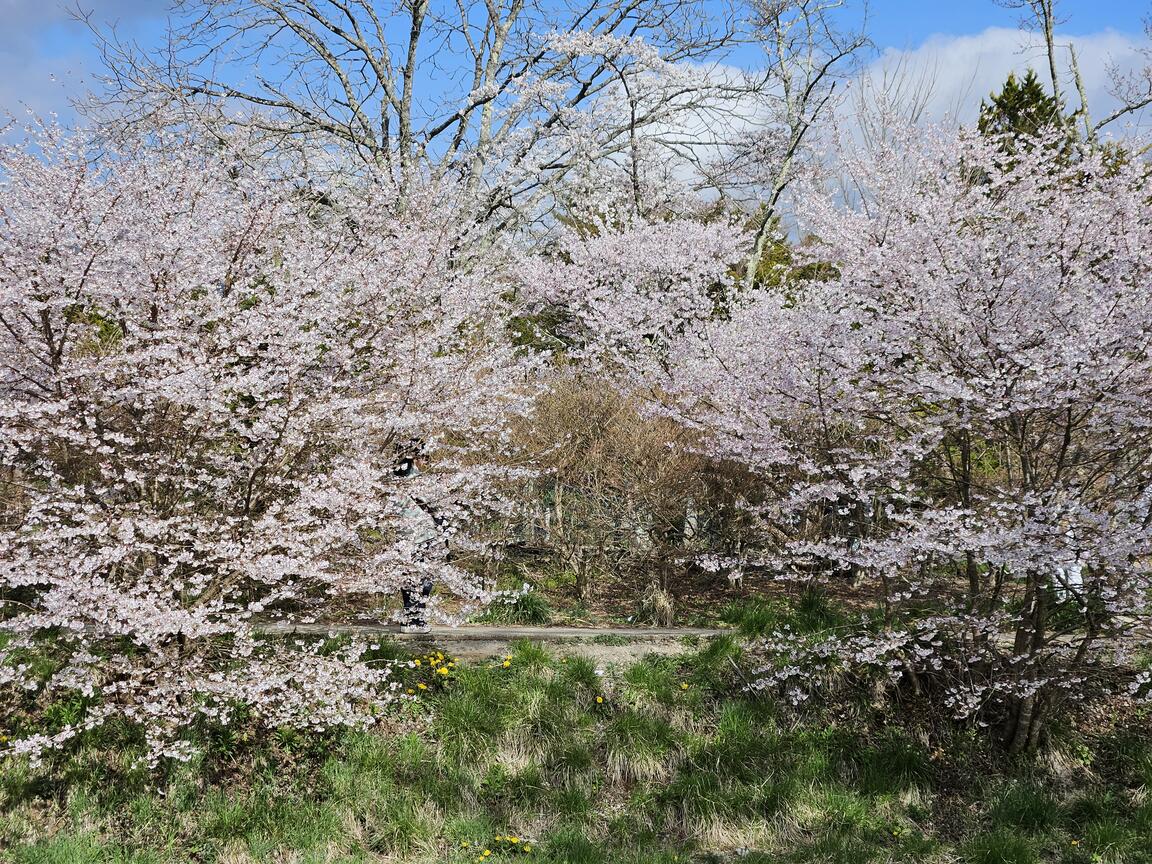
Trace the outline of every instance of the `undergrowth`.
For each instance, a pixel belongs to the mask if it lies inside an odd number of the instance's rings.
[[[539,591],[531,590],[498,600],[494,603],[480,616],[476,620],[482,623],[512,625],[546,625],[552,622],[555,614],[547,598]]]
[[[524,642],[504,656],[465,664],[433,651],[403,671],[404,705],[377,730],[326,735],[288,732],[260,736],[244,728],[201,730],[203,755],[156,778],[135,765],[131,736],[118,740],[112,757],[105,741],[40,768],[9,761],[0,779],[0,860],[24,864],[243,862],[522,862],[660,864],[675,862],[907,862],[1145,864],[1152,861],[1152,745],[1143,716],[1083,739],[1074,751],[1031,762],[1003,763],[990,757],[987,742],[976,732],[926,730],[897,709],[840,720],[831,712],[802,719],[742,690],[740,644],[731,637],[710,642],[683,659],[652,656],[624,669],[600,669],[586,658],[557,656]],[[814,607],[812,627],[823,623]]]

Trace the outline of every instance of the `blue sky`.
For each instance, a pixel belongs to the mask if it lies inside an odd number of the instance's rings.
[[[872,37],[880,47],[902,49],[915,48],[932,35],[969,35],[978,33],[990,27],[1016,27],[1020,19],[1020,11],[1003,8],[990,0],[873,0],[870,12]],[[1110,29],[1137,34],[1141,30],[1143,18],[1152,12],[1152,4],[1138,0],[1060,0],[1058,7],[1067,23],[1060,28],[1063,33],[1079,35],[1091,34]]]
[[[1002,81],[1007,69],[1037,63],[1038,58],[1026,51],[1016,29],[1020,13],[985,0],[871,0],[868,32],[890,60],[902,53],[931,63],[953,101],[978,101],[996,80]],[[87,29],[68,19],[67,3],[56,0],[0,0],[0,108],[20,113],[22,103],[40,113],[58,111],[67,116],[68,99],[92,84],[92,73],[100,67]],[[1076,44],[1091,90],[1103,92],[1105,68],[1110,61],[1134,66],[1141,61],[1136,51],[1143,42],[1142,20],[1152,12],[1152,4],[1143,0],[1060,0],[1063,36],[1082,38]],[[118,21],[121,32],[145,44],[158,40],[163,31],[166,0],[80,0],[99,22]]]

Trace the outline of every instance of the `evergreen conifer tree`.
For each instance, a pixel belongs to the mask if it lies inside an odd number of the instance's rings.
[[[1001,141],[1002,149],[1008,153],[1015,153],[1019,146],[1030,152],[1036,139],[1046,137],[1062,131],[1057,143],[1048,145],[1056,148],[1060,157],[1067,158],[1075,141],[1074,126],[1064,112],[1063,97],[1047,93],[1033,69],[1029,69],[1021,79],[1011,72],[1000,92],[991,94],[988,101],[982,101],[977,127],[981,134]]]

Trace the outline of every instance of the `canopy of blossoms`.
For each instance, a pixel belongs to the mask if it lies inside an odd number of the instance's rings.
[[[523,364],[501,336],[508,314],[499,256],[468,257],[467,225],[452,189],[427,187],[398,206],[385,182],[363,177],[351,206],[233,166],[218,154],[161,142],[90,159],[79,140],[48,132],[31,145],[0,151],[0,606],[7,640],[0,649],[0,686],[46,699],[71,694],[85,702],[79,720],[47,733],[32,729],[10,741],[9,752],[39,752],[117,716],[147,728],[153,755],[184,755],[181,732],[200,718],[224,719],[239,705],[264,722],[313,728],[369,722],[392,695],[387,670],[363,660],[363,645],[328,651],[260,639],[251,622],[304,601],[387,593],[432,571],[442,591],[462,597],[461,614],[487,598],[486,588],[443,556],[444,543],[415,546],[402,521],[414,495],[437,509],[439,530],[466,549],[470,521],[499,504],[494,471],[471,453],[472,445],[498,437],[502,421],[524,407]],[[435,469],[400,481],[391,469],[414,445],[434,453]],[[53,670],[43,685],[43,656]]]

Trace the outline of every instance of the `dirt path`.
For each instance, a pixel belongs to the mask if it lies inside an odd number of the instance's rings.
[[[463,625],[459,627],[434,627],[429,634],[401,634],[398,625],[368,624],[349,625],[303,624],[278,622],[260,625],[259,631],[271,634],[346,635],[366,637],[385,637],[421,645],[433,645],[457,657],[471,658],[492,656],[506,652],[511,643],[521,639],[549,644],[550,649],[560,654],[585,656],[599,663],[628,663],[650,654],[673,656],[688,652],[686,638],[707,639],[732,631],[703,628],[645,628],[605,627],[599,628]]]

